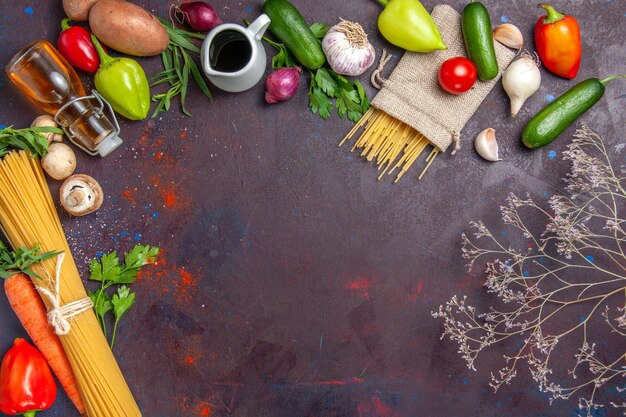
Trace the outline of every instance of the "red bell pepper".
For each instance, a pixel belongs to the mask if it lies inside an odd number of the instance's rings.
[[[50,408],[56,399],[57,391],[57,386],[50,369],[43,355],[33,346],[23,339],[17,337],[13,346],[5,355],[0,366],[0,411],[5,414],[10,415],[22,414],[27,417],[34,417],[36,412]]]
[[[83,27],[79,26],[69,26],[69,19],[65,18],[62,22],[62,26],[63,30],[60,35],[57,43],[58,49],[62,56],[72,65],[86,72],[93,73],[98,70],[100,63],[100,59],[91,38],[91,33]]]
[[[581,62],[582,50],[579,25],[576,19],[571,16],[567,16],[556,11],[552,6],[545,4],[540,4],[539,7],[543,8],[547,11],[547,15],[540,17],[535,26],[534,35],[536,47],[539,56],[546,68],[555,74],[564,78],[571,79],[577,75]]]

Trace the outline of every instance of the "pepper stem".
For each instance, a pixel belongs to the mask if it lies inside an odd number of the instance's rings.
[[[30,410],[22,414],[25,417],[34,417],[39,410]]]
[[[543,3],[538,5],[538,7],[545,9],[547,12],[547,16],[542,23],[547,24],[552,24],[566,17],[565,15],[558,12],[550,5]]]
[[[114,59],[106,53],[97,39],[93,33],[91,35],[91,39],[97,51],[101,61],[101,66],[105,65],[106,64],[110,61]]]
[[[70,27],[69,22],[72,20],[69,18],[64,18],[61,23],[62,29],[62,30],[66,30],[70,28],[71,26]]]
[[[613,76],[600,80],[600,82],[604,85],[618,78],[626,78],[626,74],[621,74]]]
[[[389,5],[389,0],[377,0],[383,7],[384,8]]]

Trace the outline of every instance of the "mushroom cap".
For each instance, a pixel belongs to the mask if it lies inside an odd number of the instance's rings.
[[[103,190],[95,179],[85,174],[76,174],[66,179],[61,186],[59,191],[61,204],[68,213],[75,216],[83,216],[94,212],[99,209],[103,202]]]
[[[48,149],[48,152],[41,160],[42,167],[49,176],[57,180],[63,180],[70,176],[74,171],[76,167],[76,156],[71,147],[63,143],[51,143]]]
[[[31,122],[31,127],[58,127],[58,126],[54,119],[51,115],[41,115],[34,119],[32,123]],[[48,144],[51,144],[53,142],[62,142],[63,136],[62,134],[49,132],[41,134],[48,139]]]

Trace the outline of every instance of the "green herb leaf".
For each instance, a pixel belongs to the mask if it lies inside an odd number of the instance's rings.
[[[329,71],[324,68],[319,68],[315,74],[315,82],[320,89],[326,94],[331,97],[335,95],[335,89],[338,88],[338,85],[329,72]]]
[[[100,288],[89,295],[94,304],[94,310],[106,337],[106,318],[107,313],[112,312],[115,322],[111,342],[113,348],[117,326],[120,319],[135,302],[135,293],[130,291],[127,285],[134,282],[141,267],[151,263],[155,263],[160,250],[157,246],[138,245],[125,254],[122,266],[115,251],[104,255],[99,259],[93,259],[90,264],[90,280],[102,282]],[[117,285],[117,291],[111,298],[106,290],[113,285]]]
[[[322,40],[330,28],[329,27],[329,26],[324,23],[320,22],[314,22],[310,27],[310,28],[314,35],[318,40]]]
[[[327,119],[330,115],[333,106],[328,96],[324,94],[322,90],[318,87],[313,87],[312,91],[309,94],[310,105],[311,111],[315,114],[319,114],[322,119]]]
[[[111,349],[113,349],[115,341],[116,332],[118,324],[120,320],[127,311],[131,308],[135,301],[135,293],[130,291],[127,286],[122,286],[118,288],[117,293],[113,295],[112,301],[114,318],[115,318],[113,332],[111,342]]]
[[[0,157],[4,156],[12,149],[28,150],[35,156],[44,157],[48,150],[48,143],[47,138],[42,134],[50,132],[62,134],[64,132],[60,129],[51,127],[34,127],[23,129],[14,129],[10,126],[0,130]]]
[[[171,86],[166,93],[153,94],[152,101],[158,102],[151,116],[153,118],[161,113],[169,110],[171,106],[171,101],[175,96],[180,95],[181,110],[186,116],[191,116],[191,112],[186,108],[186,100],[188,91],[189,79],[193,78],[206,97],[212,98],[209,88],[193,58],[187,52],[200,54],[200,48],[193,43],[191,39],[204,39],[205,35],[186,31],[175,27],[169,21],[158,18],[168,33],[170,41],[168,48],[161,55],[164,70],[151,78],[151,87],[168,82]]]
[[[62,252],[46,252],[38,255],[39,248],[39,244],[30,249],[23,246],[14,251],[10,251],[5,245],[0,242],[0,278],[6,279],[15,274],[21,272],[29,276],[39,279],[41,279],[31,268],[31,266],[52,258],[60,254]]]
[[[97,319],[106,337],[107,334],[106,325],[106,320],[105,320],[107,313],[113,310],[110,296],[101,288],[93,292],[88,292],[88,295],[94,305],[93,308]]]
[[[134,303],[136,295],[135,292],[131,292],[128,286],[124,285],[119,287],[116,294],[113,295],[111,302],[115,319],[117,321],[127,312]]]

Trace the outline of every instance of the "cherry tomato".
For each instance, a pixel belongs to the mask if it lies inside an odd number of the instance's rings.
[[[442,88],[448,92],[454,94],[460,94],[465,92],[473,86],[477,77],[477,71],[475,65],[468,59],[464,57],[454,57],[444,62],[440,69],[438,79]]]

